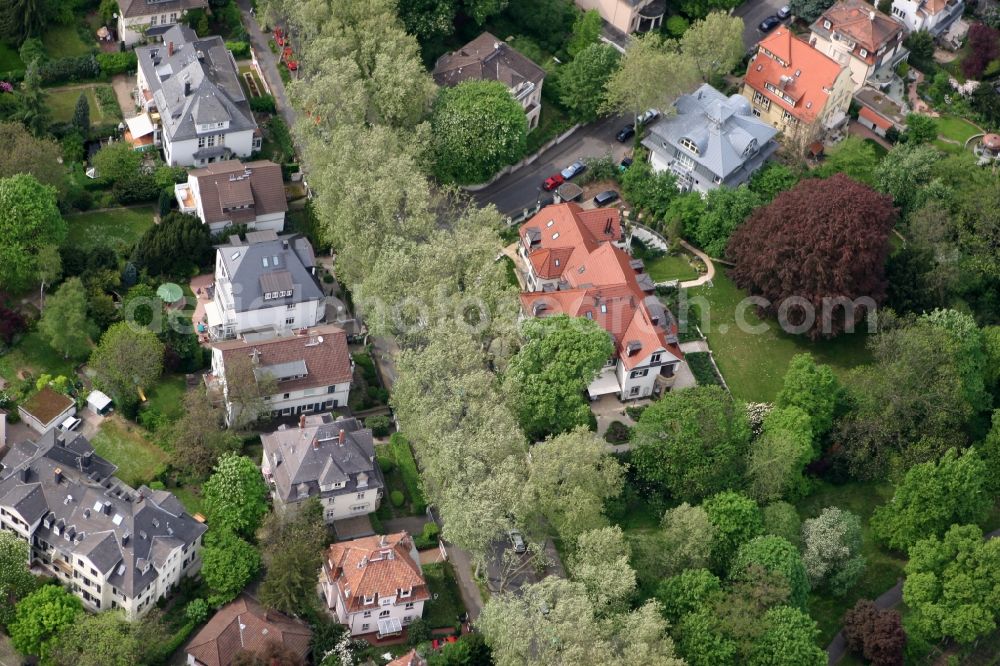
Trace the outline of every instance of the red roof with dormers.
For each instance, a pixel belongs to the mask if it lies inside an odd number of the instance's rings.
[[[618,354],[627,370],[635,367],[655,352],[662,349],[679,359],[683,357],[678,345],[666,338],[676,339],[676,324],[672,317],[663,316],[666,321],[653,324],[655,304],[647,304],[648,295],[640,284],[630,256],[614,244],[622,238],[620,211],[607,209],[582,210],[576,203],[549,205],[521,226],[520,233],[522,241],[541,235],[538,242],[528,255],[537,276],[548,279],[562,278],[561,288],[555,291],[541,292],[523,292],[520,297],[524,311],[533,316],[560,314],[593,319],[611,334]],[[566,259],[555,266],[556,255]]]
[[[329,548],[323,567],[327,580],[336,585],[348,612],[352,613],[378,606],[380,598],[397,596],[397,592],[411,590],[411,594],[398,600],[407,602],[425,600],[430,596],[419,562],[412,557],[413,540],[405,531],[387,535],[378,535],[332,544]]]
[[[834,32],[853,40],[856,45],[851,55],[873,65],[878,55],[878,50],[884,47],[888,49],[900,40],[904,29],[902,24],[896,21],[862,0],[840,0],[824,12],[813,24],[811,30],[816,33],[821,27],[823,32]],[[862,56],[859,51],[863,48],[867,54]],[[830,28],[826,28],[826,22],[830,22]]]
[[[825,106],[837,80],[844,68],[839,64],[804,41],[792,35],[787,28],[781,27],[759,43],[757,54],[749,64],[745,78],[746,84],[806,124],[812,123]],[[772,91],[767,84],[793,99],[790,104],[783,95]]]

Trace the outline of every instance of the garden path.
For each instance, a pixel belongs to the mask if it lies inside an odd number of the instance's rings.
[[[690,288],[700,286],[705,284],[711,282],[715,275],[715,266],[711,258],[706,254],[683,239],[680,240],[681,245],[688,251],[696,255],[706,266],[706,273],[694,280],[684,281],[680,283],[680,287],[685,288]]]

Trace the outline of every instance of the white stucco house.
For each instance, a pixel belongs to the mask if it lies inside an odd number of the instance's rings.
[[[202,166],[236,157],[245,158],[261,147],[262,136],[239,81],[236,62],[220,36],[200,38],[186,25],[173,25],[163,35],[163,43],[136,49],[138,64],[136,98],[149,116],[154,136],[158,137],[166,162],[172,166]]]
[[[245,237],[231,236],[228,243],[217,247],[215,278],[212,299],[205,307],[205,319],[209,336],[216,341],[240,337],[251,342],[286,335],[297,330],[312,327],[325,320],[325,298],[315,275],[316,263],[312,246],[305,237],[295,234],[280,236],[270,230],[248,232]]]
[[[935,37],[940,35],[950,28],[963,14],[965,7],[964,0],[893,0],[891,8],[892,16],[903,24],[910,33],[925,30]]]
[[[321,583],[328,608],[335,614],[339,622],[347,626],[352,636],[374,634],[379,638],[400,634],[403,628],[422,616],[424,604],[430,597],[429,589],[423,576],[418,553],[411,537],[405,532],[386,535],[379,535],[332,544],[329,548],[324,559]]]
[[[607,208],[583,210],[574,202],[546,206],[521,226],[518,252],[526,270],[525,278],[528,288],[520,297],[523,317],[542,317],[562,314],[590,319],[603,327],[613,339],[614,351],[598,375],[589,385],[587,391],[591,399],[614,393],[622,401],[647,397],[672,386],[676,370],[682,360],[675,319],[655,295],[655,286],[640,260],[631,258],[622,248],[621,211]]]
[[[269,230],[280,234],[284,227],[285,214],[288,209],[280,166],[268,160],[243,163],[235,159],[211,164],[189,172],[187,182],[175,185],[174,189],[180,212],[196,215],[201,221],[209,226],[213,235],[232,225],[244,225],[253,230]]]
[[[192,9],[208,9],[208,0],[118,0],[117,25],[119,40],[124,42],[127,46],[132,46],[147,38],[155,38],[161,35],[170,27],[176,24]]]
[[[276,511],[283,513],[295,512],[304,502],[313,497],[318,498],[324,510],[324,520],[328,525],[342,519],[367,515],[377,510],[385,488],[383,476],[376,460],[372,432],[353,417],[335,417],[330,413],[300,416],[297,427],[280,426],[276,431],[261,435],[263,447],[261,472],[272,488],[272,497]]]
[[[862,0],[840,0],[824,12],[810,27],[809,43],[822,53],[850,69],[855,93],[871,80],[889,75],[899,62],[905,59],[908,53],[903,44],[905,30],[903,24],[890,18]]]
[[[240,407],[230,400],[227,369],[240,359],[249,359],[255,379],[269,378],[275,382],[275,393],[265,397],[266,409],[270,416],[276,417],[318,412],[347,406],[354,364],[349,352],[344,330],[331,324],[297,332],[291,335],[256,341],[241,339],[218,342],[212,345],[211,373],[205,376],[208,388],[221,396],[225,408],[227,425],[240,421]]]

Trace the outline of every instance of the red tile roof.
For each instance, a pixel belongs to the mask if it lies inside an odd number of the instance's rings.
[[[825,106],[836,81],[843,70],[842,66],[804,41],[792,35],[787,28],[781,27],[759,43],[757,54],[748,67],[745,80],[749,86],[806,124],[812,123]],[[794,100],[794,104],[787,101],[780,95],[767,89],[766,82]]]
[[[429,592],[419,564],[412,556],[413,541],[405,531],[393,534],[373,536],[332,544],[329,548],[323,567],[327,580],[337,585],[340,595],[348,594],[344,604],[350,614],[365,609],[364,597],[374,600],[367,607],[374,608],[379,604],[379,597],[395,597],[398,590],[412,590],[412,595],[404,598],[408,602],[429,599]]]
[[[277,612],[268,610],[249,597],[243,596],[220,609],[197,635],[192,639],[187,648],[187,653],[196,659],[198,663],[207,666],[228,666],[238,651],[242,650],[257,653],[261,652],[269,641],[281,643],[305,659],[308,654],[312,632],[309,627]]]
[[[859,113],[859,116],[868,120],[878,127],[887,130],[893,126],[893,123],[866,106],[862,106]]]
[[[524,311],[534,316],[561,314],[592,319],[610,333],[623,364],[630,369],[661,347],[680,359],[682,355],[677,344],[667,341],[667,331],[654,323],[645,301],[647,295],[639,283],[629,255],[612,243],[622,238],[620,211],[608,209],[581,210],[575,203],[549,205],[521,226],[520,233],[523,242],[540,231],[540,240],[528,255],[537,276],[550,279],[561,276],[565,288],[547,292],[523,292],[520,297]],[[554,257],[557,251],[568,257],[555,272]],[[640,353],[627,354],[629,342],[641,343]],[[676,324],[671,320],[670,335],[676,335]]]
[[[411,651],[387,663],[386,666],[426,666],[427,662],[423,657],[417,654],[416,650],[411,650]]]
[[[331,325],[312,327],[303,334],[252,342],[237,340],[215,343],[213,347],[222,351],[224,365],[238,355],[252,355],[256,351],[258,366],[262,368],[304,360],[307,374],[304,378],[279,382],[279,387],[282,392],[307,388],[325,387],[350,381],[352,376],[351,359],[347,344],[346,333],[338,327]]]
[[[822,26],[825,20],[831,23],[831,30],[846,36],[857,43],[854,56],[874,64],[878,49],[895,43],[903,31],[904,26],[862,0],[840,0],[821,15],[813,25],[814,31],[817,25]],[[857,52],[859,48],[867,49],[868,55],[863,58]]]

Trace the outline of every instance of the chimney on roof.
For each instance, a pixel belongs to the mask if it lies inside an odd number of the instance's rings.
[[[300,415],[299,424],[299,428],[302,429],[304,428],[306,421],[306,416],[304,413]]]
[[[122,547],[127,546],[128,543],[130,538],[130,534],[126,531],[122,536],[121,540],[122,542]]]
[[[185,81],[184,86],[184,93],[185,97],[190,96],[191,92],[191,85],[190,81]]]
[[[873,10],[869,12],[869,17],[872,22],[876,21],[875,20],[876,14],[877,13]]]
[[[105,501],[103,505],[103,513],[106,515],[110,515],[111,513],[112,506],[110,501]]]
[[[338,438],[338,444],[342,446],[344,444],[345,440],[345,431],[342,427],[339,431]]]
[[[316,450],[320,449],[319,445],[319,441],[317,437],[313,437],[311,444],[313,449]]]
[[[86,469],[90,467],[91,462],[93,454],[93,451],[86,451],[82,456],[80,461],[83,468]]]
[[[26,467],[20,471],[20,477],[22,482],[27,483],[30,477],[30,468]]]
[[[60,483],[63,477],[63,473],[61,468],[57,467],[54,471],[54,480],[56,484]]]
[[[167,45],[167,48],[168,56],[172,56],[174,53],[174,43],[173,41],[169,41]]]
[[[386,535],[382,534],[379,539],[379,547],[383,547],[387,545]]]

